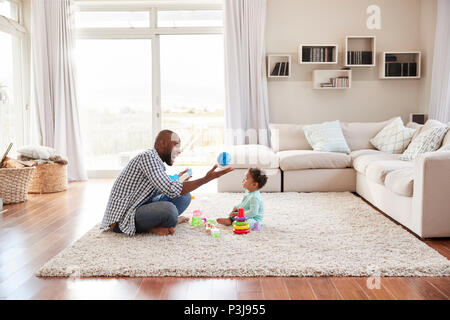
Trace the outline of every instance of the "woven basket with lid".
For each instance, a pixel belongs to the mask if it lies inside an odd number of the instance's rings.
[[[33,166],[37,169],[36,170],[31,181],[29,186],[28,193],[51,193],[58,192],[66,190],[68,185],[67,178],[67,164],[51,163]]]

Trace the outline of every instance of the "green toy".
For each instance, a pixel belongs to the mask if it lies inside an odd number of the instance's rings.
[[[191,222],[191,225],[194,226],[201,226],[202,224],[202,212],[199,210],[194,210],[193,215]]]

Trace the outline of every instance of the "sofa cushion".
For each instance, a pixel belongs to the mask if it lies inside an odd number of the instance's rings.
[[[363,154],[357,157],[353,160],[352,164],[355,170],[361,173],[365,174],[366,172],[367,166],[371,163],[378,161],[389,160],[398,160],[399,156],[400,155],[386,153],[382,152],[377,152],[379,153]]]
[[[281,170],[291,170],[314,169],[345,168],[351,166],[351,158],[349,155],[342,153],[328,152],[324,152],[309,150],[291,150],[287,151],[282,151],[278,152]]]
[[[445,146],[449,146],[450,144],[450,130],[448,130],[442,141],[442,143],[441,148]],[[450,124],[449,122],[449,126],[450,128]]]
[[[413,122],[410,122],[406,124],[406,127],[409,128],[416,129],[416,130],[413,135],[411,139],[411,141],[413,141],[421,131],[424,125]]]
[[[441,145],[443,139],[447,132],[449,128],[446,126],[438,126],[425,130],[422,129],[422,131],[416,138],[408,147],[400,157],[401,160],[413,160],[420,154],[437,150]]]
[[[352,162],[352,166],[353,165],[353,161],[358,157],[363,155],[378,154],[384,154],[384,153],[378,150],[372,149],[363,149],[361,150],[357,150],[353,151],[349,154],[351,158]]]
[[[414,181],[415,175],[415,171],[414,167],[407,167],[397,170],[393,171],[387,174],[385,180],[385,185],[388,189],[397,194],[409,197],[413,196]]]
[[[390,119],[385,121],[379,122],[341,122],[342,131],[344,136],[351,151],[363,149],[375,149],[373,145],[370,143],[370,139],[374,138],[384,127],[390,123],[394,119]]]
[[[223,149],[230,154],[231,158],[230,166],[234,168],[248,168],[252,167],[267,168],[279,168],[279,163],[278,156],[274,153],[272,149],[263,145],[259,145],[254,144],[250,145],[245,145],[227,146]]]
[[[432,119],[428,119],[424,125],[423,125],[412,122],[410,122],[406,125],[407,127],[417,129],[412,138],[411,142],[422,132],[431,128],[438,127],[446,126],[445,124],[437,120]]]
[[[329,152],[333,152],[350,153],[350,150],[347,144],[341,128],[339,120],[334,121],[311,125],[308,125],[303,127],[305,135],[309,143],[315,151]]]
[[[275,152],[287,150],[312,150],[312,148],[308,142],[305,136],[303,129],[303,125],[293,124],[282,124],[270,123],[269,126],[271,133],[271,140],[273,151]]]
[[[408,128],[404,126],[402,121],[400,117],[397,117],[379,132],[374,138],[370,139],[370,141],[378,150],[389,153],[396,154],[404,153],[403,152],[409,144],[416,129]]]
[[[380,184],[384,184],[385,182],[386,175],[393,171],[405,168],[409,168],[414,167],[414,163],[412,161],[390,160],[381,160],[372,162],[367,165],[365,173],[366,177],[375,182]]]
[[[422,128],[422,132],[431,128],[440,127],[447,127],[447,124],[441,122],[437,120],[432,119],[428,119]]]

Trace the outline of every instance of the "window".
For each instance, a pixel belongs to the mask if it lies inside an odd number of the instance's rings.
[[[0,0],[0,15],[1,15],[7,18],[17,21],[19,20],[18,18],[19,8],[17,3],[9,1],[4,0]]]
[[[219,27],[223,26],[223,14],[221,10],[175,10],[173,11],[158,11],[158,27]]]
[[[130,28],[149,27],[150,23],[150,17],[149,12],[143,11],[77,11],[75,14],[75,24],[77,28]]]
[[[18,18],[19,6],[16,2],[0,0],[0,10],[1,22],[5,21],[7,26],[0,24],[0,153],[3,153],[8,145],[12,142],[15,148],[24,144],[24,119],[25,114],[24,110],[22,86],[22,44],[21,31],[17,30],[14,25],[18,25]]]
[[[222,26],[223,20],[222,5],[200,1],[194,6],[180,3],[168,5],[164,2],[146,4],[122,2],[114,4],[102,4],[98,2],[94,6],[80,0],[77,5],[81,11],[76,13],[77,41],[77,67],[82,131],[88,159],[89,176],[108,176],[102,170],[118,170],[124,167],[131,158],[140,151],[151,147],[156,133],[161,129],[171,129],[178,133],[182,140],[183,153],[177,160],[177,165],[205,165],[214,162],[217,147],[223,144],[224,126],[224,67]]]
[[[224,107],[225,103],[224,82],[224,58],[223,35],[165,35],[160,37],[161,57],[161,109],[162,113],[161,128],[172,130],[180,135],[183,151],[177,159],[177,165],[205,165],[214,162],[218,152],[217,147],[222,145],[224,141]]]
[[[122,169],[137,151],[150,148],[152,141],[151,51],[151,40],[145,39],[115,39],[111,40],[95,39],[79,39],[77,42],[76,55],[81,123],[81,128],[87,156],[88,170]]]

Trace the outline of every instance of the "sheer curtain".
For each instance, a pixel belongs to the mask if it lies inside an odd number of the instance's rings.
[[[38,131],[40,136],[41,144],[55,148],[57,153],[68,157],[68,177],[70,181],[81,180],[86,180],[87,176],[83,159],[76,91],[74,69],[72,54],[74,46],[73,30],[71,24],[71,0],[32,0],[32,27],[31,34],[32,44],[35,105]]]
[[[268,107],[267,84],[265,69],[265,49],[264,45],[266,10],[266,0],[226,0],[224,7],[225,16],[224,23],[225,53],[226,93],[226,132],[225,139],[228,144],[255,144],[270,145],[268,126]]]
[[[430,101],[430,108],[429,117],[445,123],[450,121],[450,0],[438,0],[437,9],[437,19],[435,35],[434,53],[432,75],[432,79]]]

